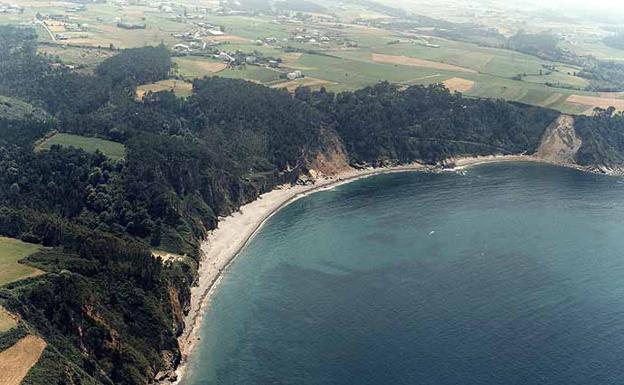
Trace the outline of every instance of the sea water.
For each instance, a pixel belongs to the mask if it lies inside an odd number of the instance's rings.
[[[230,266],[209,304],[201,329],[201,339],[191,358],[185,385],[261,385],[270,384],[317,385],[420,384],[425,385],[556,384],[603,385],[624,383],[624,185],[621,179],[537,164],[495,164],[471,168],[464,174],[399,173],[361,180],[299,199],[273,216]]]

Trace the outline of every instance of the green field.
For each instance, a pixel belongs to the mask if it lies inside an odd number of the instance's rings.
[[[39,270],[23,264],[17,263],[21,260],[39,250],[40,246],[23,242],[12,238],[0,237],[0,286],[26,278],[36,276],[43,273]]]
[[[53,145],[57,145],[78,148],[90,153],[94,153],[98,150],[108,157],[114,160],[119,160],[125,158],[125,147],[123,144],[97,138],[81,136],[72,134],[62,133],[55,134],[38,145],[37,150],[49,150]]]
[[[9,330],[10,330],[16,326],[17,326],[17,323],[15,319],[1,306],[0,307],[0,334]]]
[[[223,27],[225,36],[205,38],[223,51],[241,51],[250,55],[255,52],[283,60],[282,68],[277,70],[253,66],[227,69],[222,61],[200,56],[174,57],[176,77],[188,80],[210,76],[243,79],[270,86],[281,84],[286,72],[301,70],[310,81],[304,83],[318,89],[322,86],[334,92],[353,90],[384,81],[405,85],[428,84],[459,78],[474,82],[474,86],[464,93],[473,97],[499,98],[558,109],[563,112],[580,113],[588,111],[591,106],[568,103],[565,99],[572,94],[597,96],[584,90],[590,82],[575,75],[579,69],[510,50],[472,43],[430,36],[426,29],[404,33],[356,24],[357,19],[372,20],[385,17],[382,11],[371,9],[361,4],[337,4],[326,0],[317,0],[331,14],[340,18],[339,22],[329,20],[325,14],[294,22],[279,20],[273,15],[237,16],[223,16],[201,11],[201,7],[214,8],[219,2],[211,0],[192,2],[182,0],[171,4],[176,10],[168,14],[152,4],[88,4],[86,11],[69,14],[62,3],[30,2],[23,14],[0,15],[0,23],[28,22],[38,13],[67,14],[73,22],[87,25],[85,32],[64,32],[70,39],[39,47],[39,51],[70,64],[87,65],[87,72],[113,53],[107,49],[110,44],[118,48],[133,47],[163,43],[170,47],[183,41],[172,35],[195,29],[197,21],[178,16],[184,4],[191,13],[202,13],[202,21]],[[563,47],[581,54],[590,54],[605,59],[624,60],[624,51],[610,48],[601,43],[598,25],[583,25],[584,35],[563,43]],[[91,151],[99,149],[115,160],[123,157],[123,145],[97,139],[57,135],[40,148],[54,144],[69,145]],[[496,25],[511,34],[524,24],[530,31],[535,22],[525,14],[515,14],[501,25]],[[446,16],[467,22],[470,18],[460,12],[454,14],[440,4],[427,4],[423,9],[442,19]],[[331,37],[324,45],[293,41],[295,35],[316,34]],[[116,20],[147,24],[144,30],[125,30],[117,27]],[[556,20],[539,21],[554,30],[565,29],[566,24]],[[373,61],[373,54],[394,56],[390,63]],[[424,65],[401,63],[401,57],[429,61]],[[274,45],[256,45],[255,41],[269,37],[277,39]],[[139,90],[169,89],[168,84],[155,84]],[[40,40],[50,42],[50,36],[39,26]],[[187,96],[189,87],[175,90],[178,95]],[[475,73],[451,69],[448,64],[471,70]],[[483,23],[498,22],[495,18],[484,18]],[[300,53],[293,53],[288,47],[297,49]],[[482,43],[486,43],[489,37],[483,37]]]

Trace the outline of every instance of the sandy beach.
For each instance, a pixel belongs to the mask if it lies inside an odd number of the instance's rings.
[[[202,260],[200,264],[198,286],[192,288],[191,308],[185,319],[186,328],[179,340],[182,353],[182,361],[177,370],[177,383],[183,383],[187,368],[187,361],[198,341],[203,315],[210,303],[210,297],[218,285],[223,274],[239,253],[268,219],[279,210],[302,196],[341,184],[368,177],[381,174],[411,171],[440,171],[438,168],[415,163],[410,165],[349,171],[329,178],[318,179],[315,184],[288,186],[264,194],[254,201],[241,207],[239,211],[228,217],[220,218],[218,228],[210,232],[201,246]],[[536,157],[521,155],[488,156],[459,158],[454,159],[454,167],[443,171],[458,171],[469,167],[488,163],[509,162],[525,162],[552,163]]]

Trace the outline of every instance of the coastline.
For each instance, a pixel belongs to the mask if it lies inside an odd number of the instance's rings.
[[[414,163],[413,164],[386,168],[374,168],[359,170],[354,169],[334,176],[319,179],[312,185],[296,185],[275,189],[262,195],[257,199],[241,207],[239,211],[227,217],[219,218],[218,228],[211,231],[201,245],[202,258],[198,272],[198,285],[191,288],[191,301],[189,313],[185,317],[185,330],[178,339],[182,355],[182,359],[175,372],[176,376],[175,385],[183,381],[187,371],[188,358],[197,344],[205,307],[209,305],[209,299],[220,282],[224,272],[235,259],[240,252],[271,217],[281,209],[303,196],[357,180],[377,175],[401,172],[433,170],[431,166]]]
[[[376,175],[414,171],[460,171],[473,166],[492,163],[511,162],[526,162],[546,164],[577,169],[582,171],[591,172],[593,171],[578,165],[554,162],[528,155],[492,155],[490,156],[466,157],[452,159],[453,167],[443,168],[415,163],[407,165],[383,168],[355,169],[330,177],[320,178],[314,184],[289,186],[276,189],[262,195],[257,199],[241,207],[239,211],[227,217],[220,218],[218,228],[210,232],[200,246],[202,257],[198,271],[198,285],[191,288],[191,300],[189,313],[185,317],[185,330],[179,338],[182,359],[175,371],[175,385],[183,382],[188,372],[188,360],[198,342],[204,312],[209,305],[211,296],[219,284],[227,268],[233,263],[240,252],[275,213],[301,197],[336,186]]]

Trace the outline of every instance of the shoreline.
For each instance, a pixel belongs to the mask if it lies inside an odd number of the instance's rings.
[[[211,231],[201,245],[201,259],[198,271],[198,285],[191,288],[190,310],[185,317],[185,330],[178,339],[182,358],[175,372],[173,384],[182,384],[188,372],[188,360],[198,342],[204,313],[210,302],[210,298],[221,281],[226,270],[245,247],[272,216],[291,203],[304,196],[358,180],[379,175],[403,172],[426,171],[434,172],[439,171],[457,172],[467,168],[484,164],[510,162],[523,162],[538,163],[570,168],[588,172],[594,171],[577,165],[552,162],[538,157],[526,155],[492,155],[490,156],[464,157],[452,159],[453,167],[444,169],[437,166],[430,166],[418,163],[384,168],[371,168],[360,170],[355,169],[329,177],[322,178],[310,185],[299,185],[277,188],[260,196],[255,200],[241,207],[239,211],[227,217],[219,218],[218,228]]]

